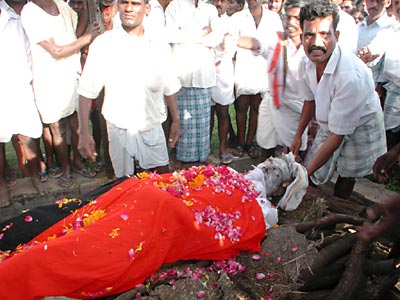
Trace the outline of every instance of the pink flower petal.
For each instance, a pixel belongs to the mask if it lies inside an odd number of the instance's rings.
[[[299,249],[298,248],[296,245],[293,245],[291,248],[292,251],[295,252]]]
[[[0,235],[0,241],[4,236],[4,234],[2,232]]]
[[[277,262],[281,262],[281,257],[276,257],[275,260]]]
[[[135,250],[131,248],[128,252],[129,257],[133,260],[135,257]]]
[[[200,298],[204,298],[206,296],[206,292],[204,291],[200,291],[197,293],[197,297]]]
[[[257,254],[256,254],[252,256],[252,259],[257,261],[261,259],[261,256]]]
[[[261,280],[265,278],[267,276],[263,273],[256,273],[256,278],[257,280]]]
[[[129,217],[128,216],[127,214],[121,214],[120,216],[122,220],[127,221]]]
[[[26,217],[25,215],[24,221],[27,222],[32,222],[33,219],[32,216],[28,215]]]

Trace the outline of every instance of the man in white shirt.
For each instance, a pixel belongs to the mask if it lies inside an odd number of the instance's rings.
[[[236,96],[235,107],[236,111],[237,133],[238,144],[233,152],[234,156],[242,157],[246,149],[250,157],[255,158],[259,157],[259,151],[254,141],[257,128],[258,109],[262,99],[262,95],[269,90],[268,77],[268,64],[265,58],[258,56],[254,56],[250,49],[238,49],[236,54],[235,71],[235,86]],[[262,43],[268,45],[271,40],[275,41],[278,32],[283,32],[282,22],[278,14],[262,7],[262,0],[247,0],[248,8],[233,15],[232,18],[232,31],[233,35],[237,35],[256,38]],[[247,113],[250,108],[249,124],[247,129]]]
[[[160,173],[169,172],[167,147],[161,124],[166,118],[164,95],[171,113],[172,121],[169,143],[174,146],[180,135],[179,118],[176,106],[176,94],[180,87],[179,81],[171,66],[170,49],[168,44],[151,40],[146,36],[142,22],[145,14],[149,12],[150,6],[146,0],[137,1],[133,0],[118,0],[118,8],[122,26],[106,32],[91,44],[88,57],[82,74],[78,91],[80,95],[79,118],[79,146],[83,156],[95,160],[97,155],[94,146],[93,138],[89,132],[88,119],[92,99],[95,99],[104,86],[105,92],[102,113],[107,122],[107,127],[110,144],[110,155],[116,177],[121,177],[134,174],[134,158],[138,160],[141,167],[147,170],[156,170]],[[114,59],[104,61],[105,56],[110,56]]]
[[[28,39],[24,31],[21,23],[20,14],[25,3],[24,1],[4,0],[0,2],[0,77],[0,129],[0,207],[4,207],[10,205],[10,199],[9,190],[5,178],[5,143],[9,142],[13,135],[19,135],[19,139],[23,145],[22,149],[27,160],[27,167],[29,174],[32,178],[32,183],[40,195],[44,195],[47,190],[39,180],[38,173],[40,171],[39,160],[40,151],[38,147],[39,144],[36,139],[40,137],[42,133],[42,126],[38,111],[35,102],[32,87],[32,74],[29,61],[30,49]]]
[[[301,86],[300,90],[305,100],[298,129],[291,148],[292,152],[297,155],[301,144],[301,136],[314,115],[320,127],[312,147],[306,166],[308,174],[316,185],[328,182],[336,169],[340,176],[335,185],[334,195],[343,198],[348,198],[353,190],[355,182],[354,178],[366,176],[372,172],[372,167],[376,159],[386,151],[386,146],[383,122],[383,114],[379,104],[378,96],[374,91],[374,83],[369,70],[356,56],[342,49],[336,44],[339,34],[336,30],[339,17],[337,9],[334,5],[326,1],[315,1],[303,7],[300,13],[300,20],[303,32],[303,46],[308,59],[301,64],[299,70],[301,81]]]
[[[386,12],[386,8],[390,6],[392,0],[366,0],[366,4],[369,16],[357,25],[359,34],[357,48],[361,55],[363,54],[365,47],[367,47],[380,31],[384,29],[391,29],[396,27],[397,23],[394,19],[389,17]],[[383,57],[379,57],[374,63],[369,65],[372,71],[377,93],[380,97],[382,107],[386,96],[386,92],[383,86],[387,81],[383,74]]]
[[[175,169],[181,169],[184,162],[206,162],[210,151],[210,124],[211,88],[216,85],[215,53],[214,48],[221,42],[223,33],[218,31],[220,27],[216,24],[219,22],[217,9],[213,5],[200,0],[174,0],[168,6],[166,12],[166,28],[168,41],[172,44],[172,51],[174,62],[174,67],[177,71],[182,87],[178,94],[178,105],[182,135],[177,144]]]

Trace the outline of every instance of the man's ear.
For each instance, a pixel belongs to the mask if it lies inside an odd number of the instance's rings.
[[[148,16],[151,10],[151,6],[148,2],[146,5],[145,3],[145,15]]]
[[[335,37],[337,41],[339,41],[340,33],[340,31],[335,31]]]

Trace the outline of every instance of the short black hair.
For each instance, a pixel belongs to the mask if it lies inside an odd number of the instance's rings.
[[[303,0],[286,0],[284,4],[284,10],[286,11],[292,8],[297,7],[302,7],[307,3]]]
[[[333,21],[333,29],[336,31],[339,20],[339,14],[338,9],[335,5],[328,1],[324,0],[317,0],[309,3],[302,7],[300,11],[300,25],[303,30],[304,20],[311,21],[317,18],[324,18],[332,15]]]

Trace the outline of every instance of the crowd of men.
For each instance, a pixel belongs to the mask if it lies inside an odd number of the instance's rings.
[[[397,146],[400,142],[400,58],[399,29],[400,0],[372,0],[354,3],[348,0],[303,0],[269,1],[265,7],[262,0],[214,0],[209,3],[201,0],[99,0],[93,18],[93,4],[84,0],[71,0],[67,3],[62,0],[0,0],[0,86],[0,207],[10,205],[5,144],[12,141],[17,153],[20,166],[41,195],[47,192],[44,183],[51,176],[63,188],[73,185],[72,172],[91,178],[105,168],[109,176],[120,177],[135,174],[135,165],[143,169],[163,173],[169,171],[170,154],[167,147],[174,149],[174,169],[181,169],[184,163],[199,162],[207,164],[215,113],[218,121],[219,156],[222,164],[228,164],[247,153],[251,158],[262,160],[277,154],[277,148],[293,152],[306,166],[313,184],[322,184],[331,179],[336,170],[339,174],[335,187],[335,196],[350,197],[356,179],[374,172],[382,180],[387,179],[388,170],[399,158]],[[236,132],[228,109],[233,103],[235,110]],[[96,162],[93,168],[88,167],[86,159]]]

